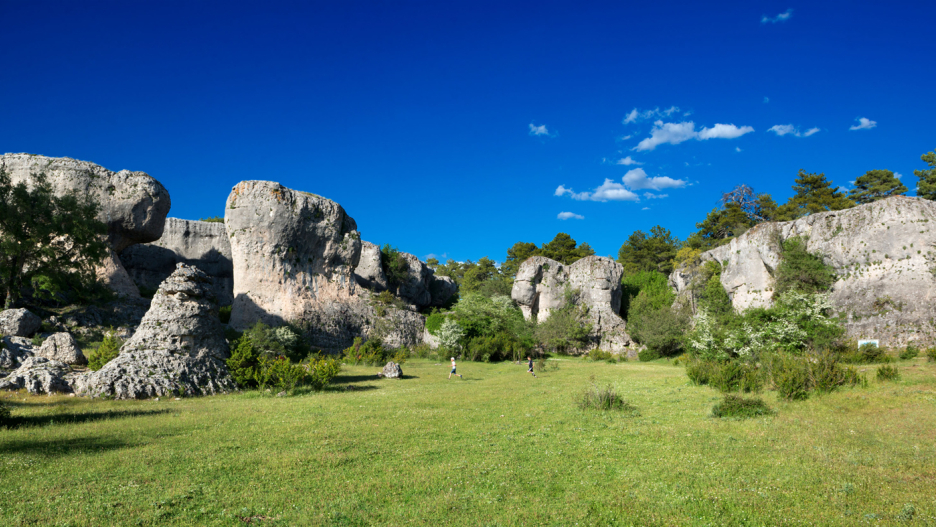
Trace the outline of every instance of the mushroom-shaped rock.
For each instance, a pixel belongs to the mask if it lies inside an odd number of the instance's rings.
[[[237,389],[224,362],[228,357],[228,347],[218,315],[210,277],[194,266],[179,263],[176,271],[160,285],[150,307],[133,336],[122,346],[119,355],[106,364],[102,369],[87,376],[80,390],[84,395],[113,397],[119,399],[138,399],[172,394],[205,395],[227,392]]]

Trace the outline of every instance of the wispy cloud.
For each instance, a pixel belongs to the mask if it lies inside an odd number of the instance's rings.
[[[864,117],[856,118],[859,123],[850,127],[849,130],[853,130],[870,129],[876,127],[877,125],[876,121],[871,120]]]
[[[660,199],[668,197],[668,194],[655,194],[648,192],[644,192],[643,196],[648,199]]]
[[[621,140],[628,140],[632,138],[633,136],[630,134],[627,135],[622,137]]]
[[[736,152],[742,152],[742,149],[740,147],[736,147]]]
[[[640,210],[650,210],[650,207],[644,207]]]
[[[770,100],[769,97],[765,96],[764,95],[763,102],[763,103],[768,104]]]
[[[601,202],[614,201],[627,201],[640,202],[640,196],[634,191],[660,191],[666,189],[676,189],[688,186],[688,182],[664,176],[651,177],[641,168],[636,168],[627,172],[622,179],[623,184],[607,179],[598,187],[591,191],[581,192],[576,192],[571,188],[559,185],[554,192],[554,196],[568,196],[575,200],[584,201],[597,201]],[[650,192],[644,192],[643,196],[647,199],[658,199],[668,197],[668,194],[654,194]]]
[[[647,120],[652,118],[669,117],[680,111],[680,108],[676,106],[672,106],[662,111],[659,107],[643,111],[639,111],[636,107],[624,117],[622,121],[623,124],[629,124],[643,120]],[[685,114],[688,115],[689,111]]]
[[[604,183],[590,192],[584,192],[576,193],[571,188],[567,188],[561,185],[555,191],[555,196],[561,196],[567,194],[573,199],[581,201],[597,201],[601,202],[614,201],[639,201],[639,196],[633,192],[627,189],[622,184],[617,183],[610,179],[605,179]]]
[[[529,135],[534,136],[549,136],[551,135],[548,130],[546,125],[542,125],[538,126],[530,122],[529,127]]]
[[[643,164],[643,163],[635,161],[629,156],[626,157],[618,160],[615,164],[620,165],[630,166],[631,165],[639,165]]]
[[[654,123],[650,137],[643,139],[631,150],[640,151],[652,150],[662,144],[678,144],[691,139],[704,140],[720,138],[725,139],[733,139],[754,131],[753,127],[747,126],[738,127],[733,124],[723,124],[719,123],[710,128],[704,127],[696,132],[694,122],[664,123],[661,119]]]
[[[659,190],[671,188],[682,188],[686,186],[687,182],[683,180],[673,179],[667,176],[649,177],[645,171],[641,168],[636,168],[627,172],[623,178],[623,182],[628,188],[638,190]]]
[[[787,124],[783,125],[775,125],[767,130],[769,132],[773,132],[778,136],[791,135],[797,137],[808,137],[822,131],[817,127],[811,128],[805,132],[801,132],[798,127],[791,124]]]
[[[898,172],[894,172],[894,177],[899,180],[904,176]]]
[[[792,8],[784,12],[777,15],[773,17],[769,17],[765,15],[762,17],[761,22],[762,24],[784,22],[791,18],[793,10]]]
[[[583,220],[584,216],[570,212],[561,212],[557,215],[557,219],[563,220],[574,219]]]

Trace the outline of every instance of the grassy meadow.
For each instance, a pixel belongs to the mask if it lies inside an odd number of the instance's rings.
[[[710,411],[722,396],[712,388],[691,386],[682,368],[665,361],[612,364],[566,359],[532,379],[524,365],[461,362],[458,370],[465,378],[448,380],[448,364],[418,359],[404,364],[404,380],[379,380],[376,367],[345,367],[329,391],[280,397],[254,392],[206,398],[118,401],[2,393],[20,426],[0,431],[0,517],[3,525],[795,525],[924,525],[936,523],[936,366],[922,358],[898,362],[901,380],[878,383],[872,366],[864,368],[871,384],[799,402],[779,402],[774,391],[762,395],[777,414],[748,420],[716,419]],[[593,376],[599,384],[611,383],[640,414],[581,410],[576,404]]]

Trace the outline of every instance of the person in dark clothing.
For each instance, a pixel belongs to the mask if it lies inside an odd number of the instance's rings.
[[[532,374],[534,378],[536,376],[534,372],[534,365],[533,360],[529,355],[528,358],[528,372]]]

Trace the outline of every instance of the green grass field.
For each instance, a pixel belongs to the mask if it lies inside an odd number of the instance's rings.
[[[330,391],[280,398],[254,392],[219,397],[120,402],[2,393],[20,427],[0,430],[0,517],[3,525],[736,525],[924,525],[936,523],[936,366],[922,358],[898,363],[903,379],[883,384],[874,380],[874,367],[866,367],[870,385],[794,403],[779,402],[771,391],[763,397],[778,414],[744,421],[711,418],[711,407],[722,398],[711,388],[691,386],[682,368],[665,362],[612,364],[563,359],[558,370],[530,376],[523,365],[459,363],[464,379],[447,380],[448,364],[416,360],[404,364],[404,380],[378,380],[373,367],[346,367]],[[640,411],[638,416],[578,409],[577,402],[592,376],[615,387]]]

